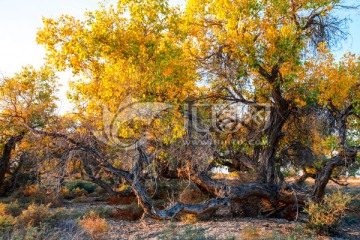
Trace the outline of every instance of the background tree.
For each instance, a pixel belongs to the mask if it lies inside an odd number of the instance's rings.
[[[347,19],[334,18],[333,9],[339,7],[340,1],[289,1],[282,1],[209,1],[203,1],[199,3],[195,1],[189,1],[186,10],[187,22],[185,28],[189,29],[189,38],[188,45],[206,75],[207,80],[212,84],[211,90],[217,93],[221,100],[244,104],[255,110],[263,109],[268,107],[269,117],[258,130],[257,140],[250,153],[253,162],[259,165],[258,170],[259,181],[273,184],[277,182],[276,160],[280,141],[283,136],[283,127],[293,112],[305,105],[303,87],[306,83],[302,76],[307,72],[307,67],[304,63],[309,56],[308,52],[322,42],[328,42],[331,46],[340,39],[346,37],[343,26]],[[304,82],[300,87],[299,82]]]
[[[14,174],[17,174],[24,162],[28,157],[27,149],[29,150],[34,142],[28,141],[27,135],[29,127],[41,129],[48,127],[51,123],[55,113],[56,105],[56,98],[54,94],[56,90],[56,78],[51,68],[45,67],[37,70],[30,66],[23,68],[22,72],[16,74],[12,77],[5,77],[0,80],[0,100],[1,104],[0,113],[0,136],[1,142],[0,146],[1,151],[0,172],[0,193],[3,194],[14,184],[13,180]],[[10,180],[5,184],[6,180]],[[21,148],[14,148],[18,146]]]

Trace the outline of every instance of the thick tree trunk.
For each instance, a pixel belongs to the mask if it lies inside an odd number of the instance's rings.
[[[258,68],[259,74],[265,78],[272,87],[272,106],[270,109],[270,116],[268,121],[265,125],[264,134],[263,136],[267,138],[265,146],[258,147],[259,152],[253,155],[258,157],[259,167],[258,182],[272,184],[276,184],[275,167],[275,156],[278,146],[279,141],[281,137],[281,132],[283,126],[287,120],[290,113],[290,107],[289,103],[283,96],[279,85],[277,81],[282,81],[280,73],[280,66],[282,62],[282,59],[279,59],[278,63],[273,66],[269,72],[259,64]]]
[[[340,156],[336,156],[328,161],[319,174],[315,182],[315,186],[313,192],[313,200],[317,202],[320,202],[323,198],[325,194],[325,192],[326,186],[330,179],[332,173],[334,169],[340,162],[342,158]]]
[[[0,190],[0,195],[8,195],[12,192],[13,192],[16,187],[18,174],[22,168],[23,164],[27,161],[28,157],[28,152],[26,151],[24,151],[21,155],[19,159],[19,161],[17,167],[11,172],[11,176],[10,176],[4,181],[3,186]]]
[[[326,187],[330,179],[334,169],[337,167],[344,166],[346,161],[348,164],[356,161],[357,153],[359,151],[355,151],[349,150],[349,151],[340,153],[337,156],[333,157],[325,163],[315,182],[315,186],[313,192],[313,197],[314,201],[319,202],[322,200],[325,194]]]
[[[3,194],[3,190],[2,189],[5,179],[6,172],[7,174],[9,170],[11,156],[12,152],[15,147],[17,142],[19,142],[24,138],[25,134],[25,132],[22,132],[20,135],[11,137],[6,143],[4,146],[4,147],[0,161],[0,194]]]
[[[265,134],[266,140],[265,144],[257,149],[259,152],[254,155],[258,155],[258,161],[260,165],[258,175],[258,182],[272,184],[276,184],[275,164],[276,154],[279,142],[281,138],[281,132],[282,128],[286,121],[288,114],[286,111],[283,111],[283,114],[280,114],[276,108],[272,108],[270,114],[269,120],[265,127]]]
[[[330,179],[334,169],[340,166],[344,166],[352,162],[356,161],[358,151],[357,147],[353,148],[347,146],[346,141],[347,127],[346,123],[347,119],[352,113],[353,106],[351,105],[341,111],[336,109],[332,104],[330,104],[331,108],[331,112],[336,120],[337,129],[338,133],[338,141],[340,153],[337,156],[333,157],[325,163],[320,173],[319,173],[315,183],[315,187],[313,193],[313,197],[314,201],[318,202],[322,200],[325,194],[326,186]]]
[[[200,174],[193,173],[191,176],[191,180],[198,185],[199,185],[206,189],[211,193],[218,197],[225,197],[233,199],[236,199],[240,201],[253,196],[270,200],[271,203],[278,204],[279,202],[290,203],[295,203],[297,202],[303,204],[307,198],[310,197],[306,194],[301,194],[297,197],[292,193],[288,193],[284,192],[276,185],[272,185],[265,183],[248,183],[236,186],[231,186],[225,185],[211,178],[204,173],[198,173]]]

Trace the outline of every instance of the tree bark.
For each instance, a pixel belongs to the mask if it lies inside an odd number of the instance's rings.
[[[352,114],[353,106],[351,105],[347,107],[340,111],[334,106],[330,103],[330,110],[336,120],[337,129],[338,133],[338,141],[340,152],[338,155],[333,157],[325,163],[323,167],[316,180],[315,185],[313,192],[313,197],[314,201],[319,202],[322,200],[325,194],[326,186],[330,179],[334,169],[340,166],[344,166],[352,162],[356,161],[358,151],[360,150],[356,147],[348,147],[346,142],[347,128],[346,122],[348,117]]]
[[[12,152],[15,148],[17,142],[19,142],[24,138],[25,134],[25,132],[23,132],[19,134],[19,135],[11,137],[6,143],[3,150],[1,159],[0,160],[0,194],[3,194],[3,190],[2,190],[5,179],[6,172],[7,174],[9,170],[11,156]]]
[[[325,194],[326,187],[330,179],[334,169],[337,167],[345,165],[345,161],[349,163],[356,161],[357,153],[359,151],[351,151],[351,150],[347,152],[342,152],[338,155],[334,157],[333,157],[325,163],[315,182],[315,186],[313,192],[313,200],[317,202],[320,202],[323,198]]]
[[[19,159],[19,161],[17,167],[11,172],[11,176],[4,180],[3,186],[0,190],[0,195],[7,195],[11,193],[16,187],[17,179],[19,171],[22,169],[23,164],[27,161],[28,157],[28,152],[26,151],[24,151],[21,155]]]
[[[267,139],[266,140],[266,144],[256,149],[260,152],[255,154],[259,157],[258,161],[260,165],[259,168],[258,178],[258,182],[272,184],[276,184],[275,166],[275,162],[276,154],[278,146],[281,136],[281,131],[287,119],[289,113],[283,110],[281,115],[276,108],[272,107],[271,109],[269,121],[265,127],[264,135]]]
[[[264,136],[267,138],[266,145],[259,148],[260,152],[255,154],[259,157],[258,161],[260,165],[260,170],[258,176],[258,180],[263,183],[274,184],[276,183],[275,168],[275,156],[278,146],[281,135],[282,128],[287,120],[290,113],[289,103],[283,96],[279,85],[276,81],[282,81],[280,73],[280,64],[282,63],[282,59],[279,59],[278,63],[273,66],[270,72],[267,72],[260,64],[258,67],[259,72],[272,86],[272,97],[273,105],[270,109],[270,117],[268,122],[266,123],[264,131]]]

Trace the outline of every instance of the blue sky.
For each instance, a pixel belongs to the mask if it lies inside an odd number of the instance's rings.
[[[82,19],[83,13],[87,10],[93,10],[98,8],[98,0],[0,0],[0,74],[6,76],[10,76],[14,73],[19,71],[22,66],[30,64],[39,67],[44,63],[45,52],[42,46],[37,45],[35,41],[37,29],[42,26],[42,16],[49,17],[57,17],[62,14],[68,14]],[[350,14],[353,21],[350,25],[350,35],[349,40],[343,43],[343,49],[336,52],[339,57],[346,52],[350,51],[360,55],[360,14],[358,12]],[[63,104],[63,110],[68,107],[68,103],[64,98],[66,90],[66,80],[72,75],[66,74],[60,74],[64,86],[61,90],[60,94]],[[360,0],[347,0],[348,3],[354,3],[358,2],[360,5]],[[170,2],[181,2],[181,0],[174,0]],[[347,11],[340,14],[349,14]],[[115,0],[109,2],[116,2]]]

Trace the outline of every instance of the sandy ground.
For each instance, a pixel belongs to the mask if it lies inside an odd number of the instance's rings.
[[[218,214],[210,220],[200,221],[193,223],[162,221],[156,221],[151,219],[147,219],[140,221],[131,221],[108,219],[107,221],[110,226],[110,230],[103,237],[103,239],[360,239],[360,209],[352,209],[358,218],[350,224],[344,222],[340,227],[340,233],[334,237],[307,235],[305,226],[306,224],[306,218],[304,214],[300,215],[299,221],[295,222],[282,219],[268,218],[247,218],[233,217],[227,208],[217,210],[222,212]],[[349,185],[342,188],[359,196],[360,190],[360,179],[349,178],[348,181]],[[65,207],[76,210],[83,208],[83,210],[89,209],[99,206],[112,208],[112,206],[102,203],[84,204],[78,203],[69,205]],[[329,183],[329,188],[336,188],[339,186],[333,183]],[[309,185],[314,182],[310,180]]]

